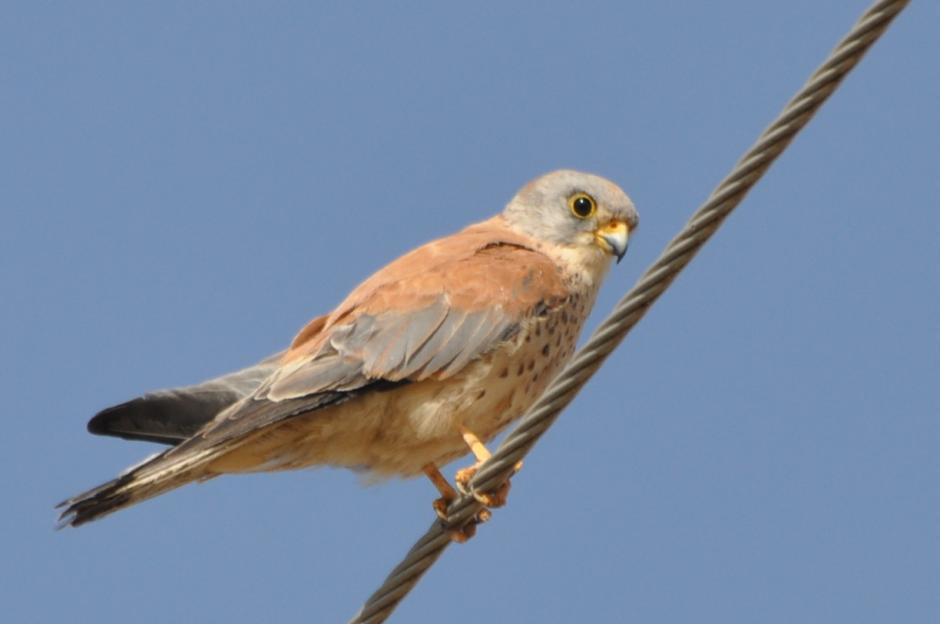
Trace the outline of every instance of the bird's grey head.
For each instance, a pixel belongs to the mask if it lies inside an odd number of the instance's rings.
[[[620,259],[626,251],[629,234],[638,226],[638,214],[630,198],[613,182],[598,176],[571,170],[559,170],[544,175],[532,181],[520,190],[504,210],[503,216],[511,227],[537,239],[570,248],[595,251],[599,249]]]

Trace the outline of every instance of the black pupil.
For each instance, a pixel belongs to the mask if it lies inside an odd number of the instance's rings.
[[[587,198],[582,196],[577,198],[574,203],[574,210],[578,215],[583,217],[587,216],[591,213],[592,209],[592,202]]]

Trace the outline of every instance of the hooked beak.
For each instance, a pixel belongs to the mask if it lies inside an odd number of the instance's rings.
[[[629,229],[624,221],[614,220],[594,231],[595,243],[605,251],[617,257],[618,264],[628,249]]]

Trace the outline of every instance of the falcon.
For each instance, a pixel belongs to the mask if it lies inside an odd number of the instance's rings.
[[[438,468],[472,451],[477,463],[456,473],[455,481],[463,489],[480,463],[490,456],[485,443],[524,413],[568,360],[611,262],[625,255],[629,234],[637,227],[638,215],[629,197],[616,185],[602,177],[564,169],[539,177],[523,187],[498,215],[416,249],[395,260],[361,283],[332,312],[309,321],[284,351],[256,365],[197,385],[149,393],[96,414],[87,425],[90,433],[165,443],[173,446],[102,485],[60,503],[60,526],[78,526],[189,483],[208,480],[223,474],[287,470],[326,465],[346,467],[364,472],[372,478],[428,476],[442,495],[433,505],[440,517],[457,494]],[[485,506],[504,504],[509,485],[477,496]],[[472,535],[472,526],[451,533],[458,542]]]

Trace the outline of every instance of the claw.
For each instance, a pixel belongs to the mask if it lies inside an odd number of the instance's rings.
[[[464,543],[475,535],[477,525],[487,522],[491,519],[492,513],[486,508],[480,510],[472,520],[462,527],[449,530],[450,538],[457,543]],[[447,510],[453,499],[448,500],[442,496],[434,501],[432,505],[436,514],[445,526],[448,520]]]
[[[433,501],[432,506],[436,514],[441,521],[446,522],[448,517],[447,514],[447,509],[452,501],[442,497],[441,497]]]
[[[473,495],[476,500],[486,507],[493,508],[503,507],[506,504],[511,484],[508,480],[495,490],[490,492],[479,492],[471,490],[469,484],[473,477],[479,469],[479,462],[475,465],[458,470],[455,476],[455,482],[459,491],[466,495]]]
[[[449,506],[457,497],[457,493],[440,473],[435,466],[429,465],[424,468],[424,472],[441,492],[442,496],[432,502],[432,507],[444,526],[446,526],[449,518],[447,512]],[[489,521],[493,515],[488,509],[481,509],[472,520],[462,527],[449,530],[451,540],[457,543],[464,543],[476,534],[476,525]]]

